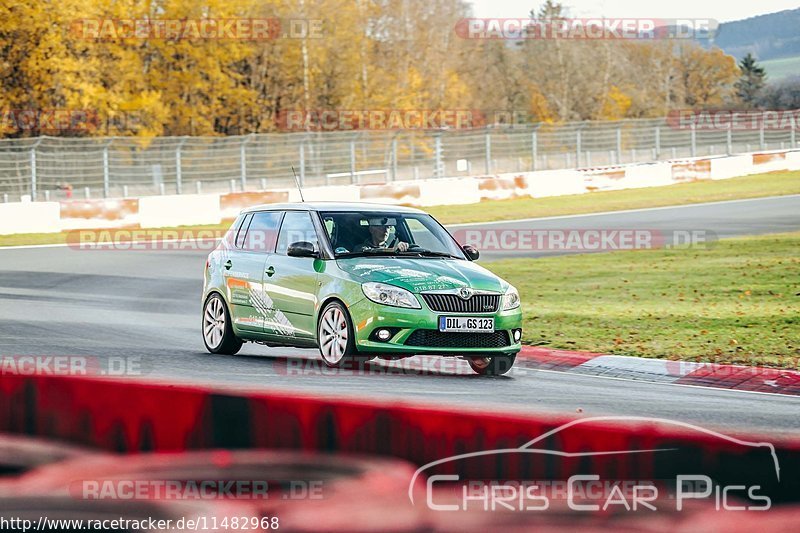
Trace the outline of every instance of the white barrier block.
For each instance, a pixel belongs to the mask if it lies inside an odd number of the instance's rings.
[[[215,194],[207,195],[174,195],[142,197],[139,202],[139,208],[140,224],[142,228],[152,228],[187,225],[216,224],[221,223],[220,196]]]
[[[0,203],[0,234],[37,233],[55,233],[61,231],[60,222],[60,204],[56,202],[18,202],[16,203]]]
[[[480,202],[481,196],[478,186],[478,179],[467,177],[462,178],[446,178],[422,180],[418,182],[420,187],[420,194],[419,205],[423,206],[442,205],[456,205],[471,204]]]
[[[526,196],[530,196],[529,182],[526,176],[530,173],[512,173],[500,174],[492,176],[484,176],[476,179],[478,190],[481,200],[502,200]]]
[[[532,182],[530,178],[534,174],[530,170],[525,172],[507,173],[498,175],[499,178],[515,180],[515,187],[514,189],[516,196],[532,196]],[[516,182],[517,178],[522,178],[523,182],[521,183]]]
[[[786,153],[786,158],[787,170],[800,170],[800,151],[791,151]]]
[[[321,201],[344,202],[358,202],[360,199],[360,188],[356,185],[333,185],[331,186],[324,186],[303,188],[303,196],[306,201]],[[295,190],[297,201],[299,201],[299,193]],[[290,199],[295,198],[290,189]]]
[[[287,192],[288,196],[286,201],[290,203],[301,202],[301,196],[297,188],[289,188],[291,189],[271,190],[274,192]]]
[[[525,174],[529,184],[530,195],[534,197],[541,197],[579,194],[586,193],[587,191],[583,174],[575,170],[566,169],[564,170],[550,170],[530,172]]]
[[[359,193],[359,202],[376,203],[396,205],[420,205],[421,199],[421,188],[420,181],[412,180],[404,180],[381,184],[372,184],[360,186]]]
[[[712,180],[725,179],[740,176],[754,174],[752,156],[748,154],[746,155],[738,155],[711,159],[711,167],[710,176]]]
[[[622,167],[609,167],[604,169],[579,170],[584,178],[584,185],[586,189],[593,192],[596,191],[617,190],[627,188],[624,184],[625,176],[625,169]]]
[[[617,183],[619,189],[636,188],[669,185],[674,183],[672,177],[672,165],[667,162],[659,162],[661,163],[646,164],[630,166],[625,168],[625,177]]]
[[[787,151],[769,151],[767,152],[761,152],[753,153],[752,156],[753,173],[763,173],[788,170],[788,164],[786,158]]]

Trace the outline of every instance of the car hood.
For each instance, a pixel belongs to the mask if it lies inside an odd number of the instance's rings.
[[[463,287],[469,287],[478,290],[505,292],[509,284],[484,268],[470,261],[433,258],[424,259],[391,257],[379,258],[369,258],[359,257],[337,260],[338,267],[361,282],[379,282],[394,285],[417,293],[426,291],[452,289]]]

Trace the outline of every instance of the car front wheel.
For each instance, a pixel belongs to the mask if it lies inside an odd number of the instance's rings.
[[[469,363],[472,369],[478,374],[488,376],[505,374],[510,370],[514,363],[516,358],[516,354],[498,355],[482,357],[474,357],[469,359]]]
[[[235,336],[232,327],[230,314],[224,301],[219,294],[215,293],[208,297],[204,305],[202,325],[203,331],[203,340],[208,351],[215,354],[233,355],[239,352],[243,344],[241,340]]]
[[[317,342],[322,357],[327,367],[344,368],[354,363],[368,359],[367,357],[360,357],[355,348],[354,330],[348,312],[342,304],[334,301],[326,305],[320,314],[317,332]]]

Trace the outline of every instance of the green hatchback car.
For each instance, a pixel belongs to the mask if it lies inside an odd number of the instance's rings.
[[[475,263],[479,252],[470,246],[460,246],[440,223],[419,209],[374,204],[317,202],[258,206],[243,211],[205,263],[202,328],[204,344],[211,353],[236,354],[245,341],[273,346],[318,347],[325,364],[340,368],[376,357],[394,359],[423,354],[463,357],[478,374],[495,375],[507,373],[521,348],[522,322],[519,293],[513,286]]]

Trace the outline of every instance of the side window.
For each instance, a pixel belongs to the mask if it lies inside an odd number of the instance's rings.
[[[316,249],[319,249],[316,231],[309,212],[286,212],[280,232],[277,249],[277,253],[286,255],[287,251],[289,245],[296,242],[303,241],[312,243]]]
[[[275,247],[281,215],[281,212],[275,211],[264,211],[254,213],[244,240],[243,248],[250,251],[269,253],[274,253]]]
[[[247,232],[248,227],[253,216],[252,214],[247,214],[242,221],[240,226],[236,235],[235,244],[235,248],[242,248],[244,241],[245,236]]]

